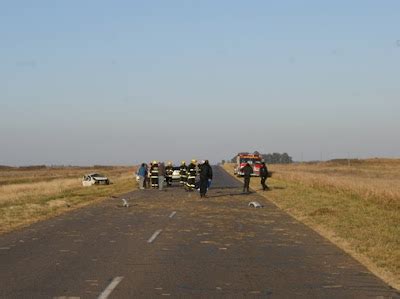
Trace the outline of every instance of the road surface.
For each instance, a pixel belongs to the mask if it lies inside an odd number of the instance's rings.
[[[0,237],[0,298],[154,298],[167,296],[185,298],[394,298],[400,298],[400,294],[372,274],[365,268],[338,248],[255,193],[242,196],[240,183],[220,168],[215,167],[213,185],[208,198],[201,201],[197,192],[186,192],[177,186],[169,188],[165,191],[151,190],[137,191],[90,206]],[[261,209],[248,208],[248,202],[257,200],[265,206]],[[121,198],[127,198],[131,207],[123,208]]]

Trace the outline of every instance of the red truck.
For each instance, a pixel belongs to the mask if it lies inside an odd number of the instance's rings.
[[[235,175],[239,176],[243,176],[242,168],[248,163],[253,167],[253,176],[259,176],[259,171],[261,166],[262,160],[261,156],[258,154],[239,153],[236,158],[236,165],[234,169],[234,171]]]

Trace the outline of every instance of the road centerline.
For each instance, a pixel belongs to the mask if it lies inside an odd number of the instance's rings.
[[[104,290],[99,296],[98,299],[107,299],[112,292],[118,285],[123,279],[125,277],[115,277],[111,282]]]
[[[150,243],[152,243],[159,235],[162,231],[161,229],[159,230],[158,230],[155,232],[154,233],[148,240],[147,242]]]

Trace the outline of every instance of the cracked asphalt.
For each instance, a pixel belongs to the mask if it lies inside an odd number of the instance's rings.
[[[241,184],[219,167],[214,167],[214,181],[206,199],[200,200],[198,192],[186,192],[177,185],[164,191],[152,190],[135,191],[58,217],[0,237],[0,298],[153,298],[169,296],[179,298],[400,298],[400,293],[390,287],[337,247],[257,194],[241,195]],[[248,203],[255,200],[265,205],[262,209],[249,208]],[[131,207],[123,208],[121,198],[127,198]]]

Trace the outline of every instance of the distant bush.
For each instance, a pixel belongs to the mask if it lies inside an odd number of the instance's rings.
[[[265,154],[261,155],[266,164],[288,164],[293,163],[293,159],[286,153],[281,154],[279,153],[274,153],[270,154]]]
[[[47,168],[46,165],[33,165],[29,166],[22,166],[18,168],[21,170],[34,170],[45,169]]]
[[[0,165],[0,170],[9,170],[14,169],[14,167],[2,165]]]
[[[109,169],[114,169],[115,167],[116,166],[104,165],[93,165],[92,168],[96,168]]]

